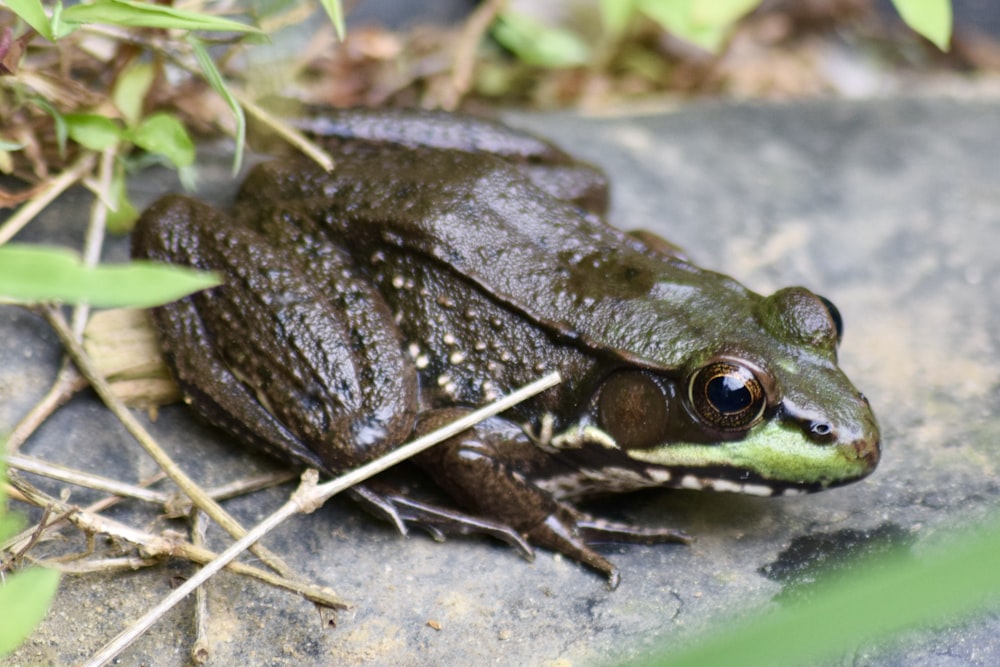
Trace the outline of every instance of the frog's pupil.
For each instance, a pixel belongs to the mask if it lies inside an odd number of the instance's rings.
[[[747,408],[751,403],[753,398],[741,377],[730,375],[718,376],[709,381],[707,388],[707,396],[711,404],[722,413],[736,413]]]

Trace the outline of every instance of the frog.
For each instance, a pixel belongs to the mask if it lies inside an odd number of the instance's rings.
[[[194,412],[242,442],[287,461],[335,475],[372,460],[550,371],[559,371],[562,383],[420,454],[412,462],[444,493],[444,500],[417,497],[404,485],[368,481],[351,489],[355,499],[404,533],[416,526],[441,539],[448,533],[482,533],[507,541],[530,560],[538,547],[560,553],[604,575],[614,589],[621,572],[596,546],[606,542],[688,542],[692,538],[677,529],[596,518],[579,507],[588,498],[652,488],[695,489],[782,497],[828,489],[865,478],[881,458],[879,428],[870,403],[837,365],[844,324],[834,303],[804,287],[788,287],[761,296],[725,274],[696,266],[675,244],[647,231],[622,232],[607,221],[608,179],[601,169],[573,157],[549,141],[490,119],[434,111],[330,109],[301,116],[293,122],[330,152],[337,162],[332,172],[295,155],[263,162],[250,170],[228,212],[184,195],[166,195],[143,212],[132,237],[133,257],[215,271],[222,284],[152,310],[165,358]]]

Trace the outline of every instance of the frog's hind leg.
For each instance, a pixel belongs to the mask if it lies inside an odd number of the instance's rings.
[[[532,544],[562,553],[605,575],[611,588],[617,587],[620,572],[610,561],[590,547],[591,542],[639,542],[688,541],[687,536],[672,530],[650,529],[598,520],[555,498],[550,493],[531,482],[527,473],[533,464],[531,453],[539,451],[519,428],[504,420],[498,419],[485,422],[454,437],[418,456],[415,460],[461,507],[470,509],[523,538]],[[448,409],[421,415],[417,431],[425,432],[454,418],[461,409]]]

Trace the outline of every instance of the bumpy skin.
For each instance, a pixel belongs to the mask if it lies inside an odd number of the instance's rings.
[[[617,579],[615,566],[586,546],[589,540],[684,540],[678,532],[596,522],[566,503],[571,497],[662,485],[773,493],[824,488],[866,476],[878,462],[878,432],[870,407],[835,364],[841,325],[833,307],[803,288],[789,288],[763,298],[727,277],[690,265],[670,243],[651,235],[626,235],[602,221],[607,192],[602,174],[545,142],[496,124],[442,114],[386,112],[341,112],[302,123],[324,137],[339,161],[333,174],[300,160],[263,163],[248,176],[229,217],[188,197],[166,197],[143,214],[134,238],[134,255],[219,271],[226,284],[154,311],[167,358],[194,408],[213,423],[270,452],[334,473],[356,465],[554,368],[562,372],[564,384],[420,456],[418,461],[469,515],[363,486],[356,495],[401,527],[413,522],[433,532],[475,530],[502,537],[530,554],[529,542],[557,549]]]

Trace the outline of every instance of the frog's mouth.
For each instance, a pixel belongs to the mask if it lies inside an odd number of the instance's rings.
[[[536,484],[561,499],[569,499],[625,492],[651,488],[670,488],[714,491],[767,497],[804,495],[848,484],[860,478],[848,478],[825,481],[802,482],[768,479],[755,472],[726,466],[675,466],[669,469],[656,465],[643,465],[632,462],[624,466],[607,465],[597,469],[582,468],[541,480],[535,480]]]
[[[629,459],[654,465],[647,468],[647,474],[669,474],[670,480],[662,484],[683,488],[706,489],[747,493],[755,495],[791,495],[816,491],[843,485],[860,479],[871,473],[878,463],[880,450],[876,431],[858,433],[851,440],[818,444],[803,435],[800,430],[774,421],[761,424],[742,440],[714,444],[694,443],[673,443],[660,447],[642,450],[628,450]]]

